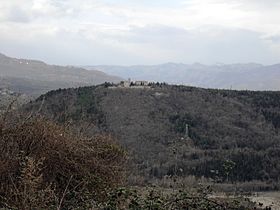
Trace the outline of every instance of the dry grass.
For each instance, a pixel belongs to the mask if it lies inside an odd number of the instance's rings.
[[[33,209],[70,209],[79,206],[88,205],[104,198],[107,192],[117,186],[122,182],[123,172],[123,166],[125,162],[125,152],[116,145],[110,136],[99,135],[91,138],[76,136],[63,126],[59,126],[52,122],[40,117],[32,117],[23,119],[21,118],[10,120],[0,120],[0,208],[5,207],[24,210]]]

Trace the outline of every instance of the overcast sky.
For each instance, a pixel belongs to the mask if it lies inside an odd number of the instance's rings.
[[[37,59],[53,64],[74,65],[119,64],[123,65],[140,64],[156,64],[170,62],[192,63],[197,62],[206,64],[223,63],[239,63],[254,62],[266,64],[280,63],[280,0],[0,0],[0,51],[8,56]]]

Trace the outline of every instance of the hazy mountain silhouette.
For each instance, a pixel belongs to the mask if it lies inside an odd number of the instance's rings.
[[[173,63],[166,63],[166,64],[150,66],[97,66],[86,66],[85,68],[90,70],[93,69],[97,69],[109,74],[113,74],[125,78],[131,78],[137,80],[144,80],[164,82],[172,84],[181,84],[208,88],[231,89],[229,88],[240,90],[280,90],[280,64],[268,66],[253,63],[243,64],[234,64],[228,65],[224,64],[206,65],[200,64],[198,63],[190,65]]]
[[[118,82],[122,79],[117,77],[108,75],[100,71],[90,71],[80,68],[68,66],[66,67],[63,66],[49,65],[43,62],[34,60],[21,59],[11,58],[4,55],[0,53],[0,87],[7,87],[14,91],[30,94],[34,94],[36,95],[41,94],[53,89],[91,85],[100,84],[106,82]]]

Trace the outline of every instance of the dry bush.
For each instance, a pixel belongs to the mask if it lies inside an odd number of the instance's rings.
[[[115,144],[110,136],[100,135],[90,138],[76,136],[63,126],[59,126],[52,122],[40,117],[35,117],[22,120],[0,120],[0,208],[4,207],[23,210],[28,209],[68,209],[85,206],[103,199],[108,191],[116,187],[122,182],[123,172],[123,168],[125,161],[125,154],[123,150]]]
[[[255,204],[249,201],[248,199],[240,197],[215,197],[211,196],[211,187],[206,188],[202,187],[198,189],[192,189],[190,192],[188,189],[182,190],[177,190],[173,191],[169,189],[155,188],[120,188],[112,192],[109,200],[101,205],[100,205],[98,209],[107,210],[173,210],[177,210],[181,209],[188,210],[240,210],[255,209]]]

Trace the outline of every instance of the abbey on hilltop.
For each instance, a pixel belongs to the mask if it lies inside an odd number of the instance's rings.
[[[133,81],[130,79],[129,79],[125,81],[121,81],[118,86],[119,87],[127,88],[134,87],[149,87],[149,82],[147,81]]]

